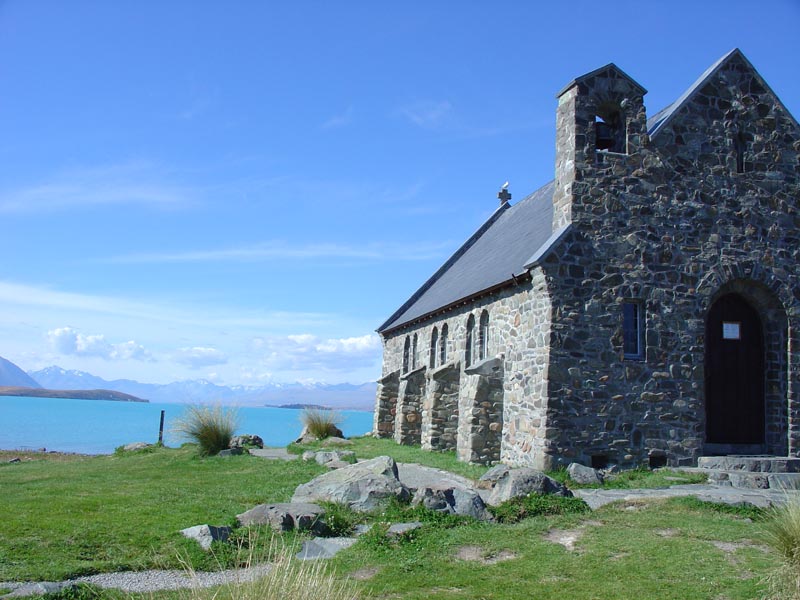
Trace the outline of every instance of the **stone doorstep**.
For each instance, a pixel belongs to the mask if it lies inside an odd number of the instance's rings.
[[[757,473],[800,473],[800,458],[777,456],[743,456],[730,455],[728,456],[706,456],[698,458],[698,468],[725,471],[741,471]]]
[[[800,490],[800,473],[764,473],[740,471],[704,470],[708,472],[709,482],[722,486],[731,486],[736,488],[751,489],[799,490]]]

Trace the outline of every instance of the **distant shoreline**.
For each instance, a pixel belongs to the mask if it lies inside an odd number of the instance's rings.
[[[60,399],[102,400],[111,401],[128,402],[149,403],[149,400],[144,399],[128,394],[111,390],[54,390],[39,388],[34,388],[10,386],[0,386],[0,396],[34,397]]]

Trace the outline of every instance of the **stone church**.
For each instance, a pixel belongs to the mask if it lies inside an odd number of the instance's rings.
[[[723,454],[800,455],[800,126],[744,55],[736,48],[714,64],[675,102],[648,118],[643,100],[646,90],[613,63],[573,80],[558,93],[555,179],[515,204],[503,188],[498,209],[379,329],[385,357],[376,399],[375,434],[432,450],[455,450],[460,460],[482,463],[500,462],[549,469],[577,461],[589,466],[694,465],[701,456]]]

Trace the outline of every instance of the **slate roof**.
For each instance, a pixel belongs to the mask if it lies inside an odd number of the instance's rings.
[[[553,233],[552,226],[552,197],[554,185],[550,182],[514,205],[501,206],[408,301],[377,330],[383,333],[465,299],[513,280],[527,271],[525,267],[533,256],[547,243]]]

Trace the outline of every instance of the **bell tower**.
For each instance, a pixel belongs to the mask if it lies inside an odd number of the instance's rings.
[[[572,81],[559,92],[556,129],[556,154],[553,223],[553,230],[557,231],[576,219],[576,199],[587,192],[597,169],[604,169],[616,162],[626,162],[629,156],[637,154],[647,139],[646,115],[643,100],[646,90],[615,65],[611,63]]]

